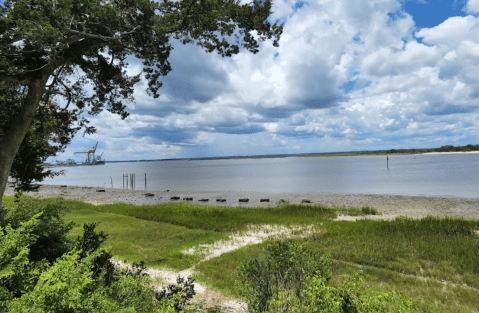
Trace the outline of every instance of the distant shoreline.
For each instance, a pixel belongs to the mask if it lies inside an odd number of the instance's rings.
[[[479,154],[479,151],[453,151],[449,152],[432,152],[420,153],[423,154]]]

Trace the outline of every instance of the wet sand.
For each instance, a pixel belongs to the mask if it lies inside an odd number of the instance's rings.
[[[307,200],[314,205],[322,205],[330,207],[360,207],[369,206],[381,212],[382,216],[369,216],[361,218],[378,219],[392,219],[399,216],[418,218],[429,216],[452,217],[470,219],[479,219],[479,199],[470,199],[446,197],[407,196],[395,195],[351,194],[323,193],[280,193],[217,191],[152,191],[70,186],[41,185],[39,192],[28,192],[27,195],[43,198],[60,197],[88,202],[95,205],[117,203],[127,203],[135,205],[144,205],[174,202],[186,202],[194,204],[213,206],[244,207],[256,208],[261,207],[273,207],[285,201],[294,204],[301,204],[303,200]],[[13,189],[8,187],[4,195],[13,195]],[[240,199],[248,199],[248,202],[239,202]],[[268,199],[270,202],[261,202],[261,199]],[[171,197],[179,197],[179,200],[172,200]],[[217,199],[224,199],[224,202],[217,202]],[[209,199],[205,202],[199,201],[201,199]],[[351,219],[346,216],[340,219]],[[192,198],[192,200],[187,200],[183,198]],[[146,193],[153,194],[147,197]]]

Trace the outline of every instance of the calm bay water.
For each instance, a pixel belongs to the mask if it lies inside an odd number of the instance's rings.
[[[179,161],[107,163],[106,165],[90,166],[64,167],[65,175],[45,180],[43,184],[123,188],[122,174],[136,173],[136,189],[144,189],[144,176],[147,172],[147,186],[149,191],[174,190],[198,190],[205,191],[214,190],[270,192],[320,192],[411,195],[446,196],[469,198],[479,198],[479,154],[452,154],[448,155],[402,155],[389,157],[389,169],[386,168],[386,156],[329,157],[313,158],[281,158],[263,159]]]

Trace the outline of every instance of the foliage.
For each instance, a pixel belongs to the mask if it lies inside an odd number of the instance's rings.
[[[61,109],[57,104],[52,101],[48,101],[47,103],[41,102],[37,108],[35,114],[34,119],[25,137],[13,162],[10,175],[13,180],[11,184],[17,191],[21,190],[26,191],[37,190],[39,186],[32,184],[33,181],[40,182],[46,177],[53,177],[63,173],[60,171],[44,170],[42,165],[48,157],[54,156],[58,153],[64,151],[64,149],[70,142],[74,135],[80,128],[73,125],[76,121],[76,117]],[[21,107],[21,99],[25,97],[25,90],[19,89],[17,84],[12,83],[0,82],[0,123],[0,140],[11,126],[14,116],[19,114]]]
[[[185,309],[186,309],[188,305],[188,301],[192,299],[196,293],[194,290],[194,280],[189,276],[186,280],[178,275],[177,280],[177,284],[171,284],[167,286],[167,289],[164,288],[161,292],[156,294],[156,298],[158,301],[169,300],[176,298],[174,308],[176,312],[180,312]]]
[[[192,284],[185,284],[175,289],[174,293],[165,297],[155,292],[151,285],[151,280],[145,273],[143,264],[134,264],[132,269],[117,271],[110,262],[111,252],[99,247],[107,236],[103,232],[95,233],[95,223],[84,225],[84,233],[72,244],[62,232],[70,227],[59,222],[59,212],[66,209],[63,203],[55,201],[42,206],[44,202],[26,197],[19,196],[16,203],[9,207],[5,226],[0,228],[0,311],[5,312],[108,312],[179,312],[178,307],[192,312],[195,307],[186,304],[194,292]],[[53,246],[71,248],[55,259],[46,260],[53,257],[52,250],[45,252],[32,249],[43,235],[46,246],[51,241]],[[45,232],[39,232],[39,225],[48,228]],[[39,209],[44,211],[34,214]],[[66,241],[58,244],[60,239]]]
[[[240,293],[246,301],[250,312],[294,312],[300,313],[319,312],[330,313],[391,312],[408,312],[414,303],[395,292],[386,293],[370,296],[363,295],[364,283],[360,274],[358,273],[348,280],[344,280],[339,288],[326,285],[332,275],[330,258],[327,254],[321,257],[310,252],[293,240],[278,242],[267,246],[265,254],[239,265],[237,271],[237,276]]]
[[[8,301],[19,297],[32,289],[41,272],[47,267],[46,262],[40,262],[34,263],[29,260],[29,246],[35,242],[36,238],[32,233],[38,223],[37,218],[41,216],[41,212],[30,220],[22,223],[16,230],[9,225],[0,228],[0,311],[5,311]]]
[[[31,232],[36,239],[29,247],[30,253],[29,259],[35,262],[46,259],[50,264],[72,248],[73,242],[68,238],[68,234],[74,225],[73,223],[65,224],[62,218],[63,214],[68,208],[62,199],[53,199],[46,202],[42,202],[33,198],[17,194],[15,202],[11,205],[6,207],[7,214],[4,220],[0,222],[3,227],[10,224],[13,229],[19,228],[23,222],[28,221],[42,211],[42,214],[37,218],[37,222]]]
[[[268,310],[269,302],[273,296],[282,290],[287,290],[298,296],[303,288],[305,283],[309,277],[318,274],[328,280],[331,276],[330,263],[330,259],[327,255],[320,257],[311,253],[305,249],[294,240],[290,240],[285,242],[278,242],[267,246],[264,255],[241,264],[238,268],[238,284],[240,292],[246,299],[250,312],[264,312]]]
[[[355,275],[344,280],[339,288],[327,286],[327,280],[319,275],[315,275],[310,279],[299,297],[293,294],[288,290],[283,290],[274,294],[269,303],[269,308],[268,313],[280,312],[309,313],[366,313],[373,312],[378,313],[382,312],[395,313],[403,313],[410,312],[410,309],[414,307],[414,302],[394,291],[368,296],[363,294],[365,287],[361,272],[357,272]]]

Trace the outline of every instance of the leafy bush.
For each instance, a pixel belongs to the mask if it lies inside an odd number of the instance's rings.
[[[331,275],[330,265],[331,261],[328,255],[320,257],[309,252],[294,240],[289,240],[284,242],[278,242],[267,246],[264,254],[259,257],[243,263],[238,266],[237,272],[237,276],[240,294],[245,298],[251,312],[264,312],[268,310],[269,302],[271,298],[281,290],[286,290],[291,291],[294,295],[299,296],[308,278],[316,274],[328,280]]]
[[[342,282],[338,289],[327,284],[332,276],[330,255],[319,256],[315,255],[293,240],[284,242],[278,242],[267,246],[265,253],[249,261],[242,263],[237,270],[237,277],[240,293],[246,301],[250,312],[282,312],[307,313],[311,312],[338,313],[383,312],[408,312],[413,305],[412,301],[406,299],[395,292],[385,293],[372,296],[363,296],[364,283],[360,273]]]
[[[299,297],[296,296],[287,290],[283,290],[272,297],[269,303],[268,313],[286,312],[297,313],[311,313],[315,312],[328,313],[367,313],[371,312],[378,313],[384,312],[399,313],[409,312],[414,303],[394,291],[371,296],[366,296],[361,293],[365,288],[361,272],[358,272],[352,277],[342,282],[339,288],[327,286],[326,279],[316,274],[310,279]]]
[[[188,301],[192,299],[196,293],[194,290],[194,280],[189,276],[186,280],[178,275],[176,285],[172,284],[168,285],[167,289],[163,289],[161,292],[156,294],[156,299],[159,301],[176,299],[174,306],[173,306],[176,312],[180,312],[188,307]]]
[[[37,214],[41,212],[43,213],[37,217],[37,222],[31,232],[36,239],[29,247],[30,252],[29,259],[35,262],[45,259],[51,264],[58,258],[72,249],[74,244],[68,237],[70,230],[74,227],[74,223],[65,224],[62,218],[65,211],[69,209],[62,198],[53,199],[44,201],[21,195],[21,193],[16,195],[15,200],[13,204],[5,207],[7,213],[4,220],[0,221],[0,226],[5,227],[8,223],[14,229],[20,228],[21,223],[31,220]]]
[[[99,313],[108,312],[167,313],[192,312],[197,308],[186,303],[194,294],[192,282],[179,279],[180,287],[169,287],[170,292],[157,293],[151,286],[151,280],[145,272],[144,264],[134,264],[132,269],[117,271],[111,262],[111,253],[107,250],[99,247],[108,237],[103,232],[95,233],[96,223],[84,225],[84,233],[74,242],[68,239],[67,235],[72,225],[63,223],[60,215],[66,208],[60,200],[46,201],[19,196],[14,204],[8,208],[6,218],[1,222],[0,231],[0,311],[5,312]],[[43,252],[39,247],[46,247]],[[51,242],[52,249],[47,248]]]
[[[22,223],[17,229],[13,229],[9,224],[4,228],[0,226],[0,311],[5,311],[9,301],[20,296],[28,291],[32,290],[40,274],[47,266],[46,262],[38,262],[34,263],[29,260],[29,246],[35,242],[36,238],[32,233],[38,223],[37,219],[42,213],[38,213],[32,220]]]

